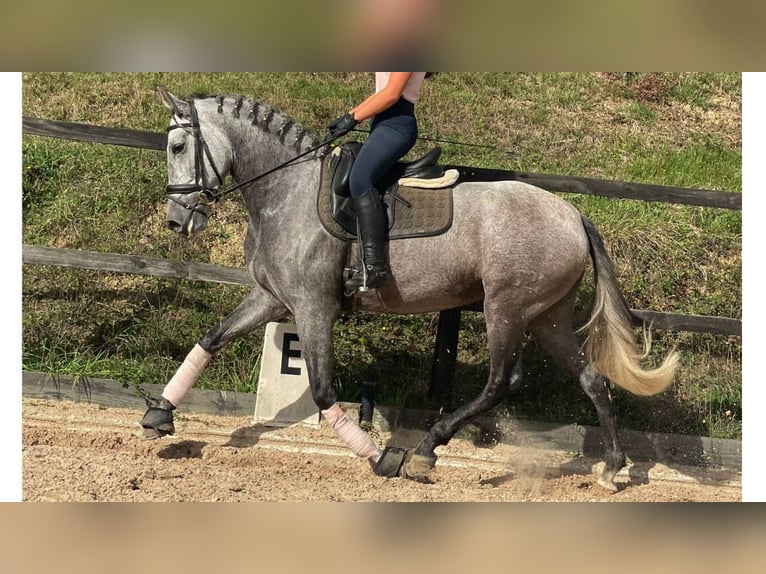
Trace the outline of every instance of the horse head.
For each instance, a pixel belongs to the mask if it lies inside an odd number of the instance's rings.
[[[194,100],[181,100],[159,86],[158,92],[164,105],[170,112],[170,124],[168,128],[167,149],[168,183],[166,190],[167,199],[166,224],[171,231],[189,236],[202,231],[207,227],[210,207],[231,166],[229,147],[222,131],[214,125],[201,126],[197,109]]]

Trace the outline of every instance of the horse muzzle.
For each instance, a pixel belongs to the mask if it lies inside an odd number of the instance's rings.
[[[210,205],[203,200],[200,202],[198,197],[191,195],[178,196],[168,195],[168,202],[166,214],[166,225],[171,231],[188,237],[206,229],[210,212]]]

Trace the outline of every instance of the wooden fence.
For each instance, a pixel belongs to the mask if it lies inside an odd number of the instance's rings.
[[[448,166],[459,170],[463,179],[472,181],[515,180],[524,181],[552,192],[561,192],[728,209],[741,210],[741,194],[737,193],[571,177],[459,166]],[[23,245],[23,263],[30,264],[63,266],[110,272],[115,272],[207,281],[244,285],[252,284],[245,269],[198,263],[192,263],[139,256],[113,254]],[[164,151],[166,146],[166,134],[23,117],[23,134]],[[431,395],[440,400],[447,398],[450,392],[457,354],[457,343],[462,311],[482,311],[481,303],[461,309],[453,309],[441,312],[438,325],[431,380]],[[741,336],[741,323],[740,319],[664,313],[646,310],[631,310],[636,326],[648,321],[656,329],[664,329]]]

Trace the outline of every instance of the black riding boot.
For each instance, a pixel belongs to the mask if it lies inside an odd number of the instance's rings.
[[[377,190],[372,189],[354,201],[354,207],[357,215],[363,258],[363,269],[355,274],[345,282],[346,293],[352,293],[358,290],[363,291],[380,287],[387,277],[387,263],[385,247],[386,235],[386,220],[381,197]]]

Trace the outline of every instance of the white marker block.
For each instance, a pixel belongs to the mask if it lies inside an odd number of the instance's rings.
[[[302,355],[302,346],[297,334],[297,326],[290,324],[271,322],[266,327],[259,380],[257,389],[254,422],[268,426],[283,427],[298,423],[318,428],[319,424],[319,410],[312,398],[305,362]]]

